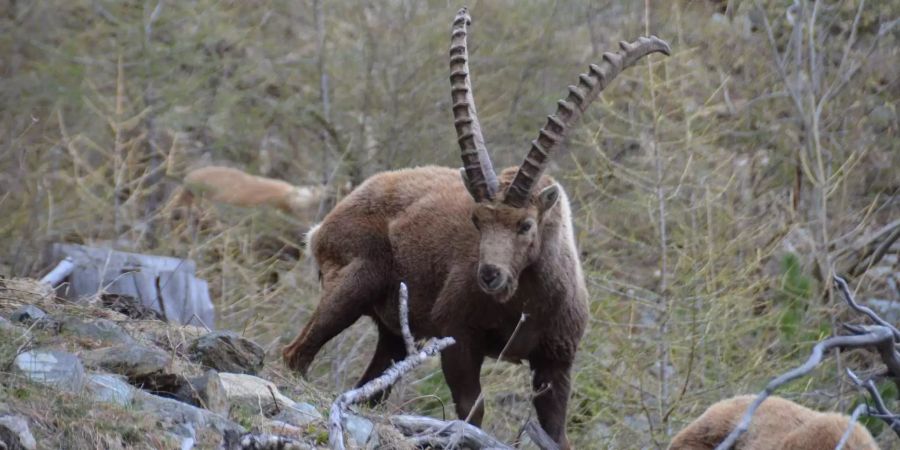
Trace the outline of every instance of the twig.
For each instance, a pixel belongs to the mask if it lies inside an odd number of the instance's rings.
[[[534,419],[527,421],[525,427],[525,431],[533,443],[538,446],[542,450],[559,450],[559,446]]]
[[[60,284],[67,277],[72,273],[77,266],[71,257],[66,257],[61,261],[48,273],[40,279],[41,283],[54,287]]]
[[[346,392],[339,396],[332,405],[329,417],[329,444],[333,450],[344,450],[343,427],[344,412],[349,406],[369,399],[378,393],[393,385],[404,375],[425,361],[429,357],[435,355],[456,342],[451,336],[438,339],[432,339],[420,350],[388,368],[383,374],[360,387]]]
[[[891,330],[895,342],[900,342],[900,331],[895,327],[880,317],[872,310],[866,306],[858,304],[853,297],[845,280],[838,276],[833,276],[834,280],[849,306],[856,311],[866,315],[877,324]],[[894,375],[900,377],[900,372],[895,372]]]
[[[835,448],[835,450],[842,450],[852,434],[854,430],[859,417],[862,413],[867,411],[868,407],[865,403],[860,403],[854,410],[850,418],[847,428],[842,437]]]
[[[408,290],[406,284],[402,282],[400,283],[399,298],[399,316],[402,334],[406,347],[407,355],[412,355],[416,353],[416,348],[415,341],[411,332],[409,323]]]
[[[885,342],[893,344],[893,335],[887,327],[872,327],[868,333],[854,336],[840,336],[829,338],[816,344],[810,356],[804,364],[781,375],[769,382],[765,388],[749,406],[738,424],[721,444],[717,445],[716,450],[726,450],[731,449],[739,437],[748,430],[754,413],[765,400],[779,387],[791,381],[808,374],[821,363],[825,353],[834,348],[856,348],[876,346]]]
[[[870,395],[875,405],[875,409],[878,414],[872,414],[871,408],[867,411],[868,415],[880,418],[887,423],[896,434],[900,437],[900,421],[897,416],[892,413],[888,410],[880,393],[872,380],[870,379],[864,382],[851,370],[847,368],[847,374],[855,384],[865,389]]]

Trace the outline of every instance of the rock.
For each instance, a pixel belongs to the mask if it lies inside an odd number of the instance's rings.
[[[18,355],[14,361],[15,368],[21,373],[31,380],[39,383],[74,392],[79,392],[83,389],[85,381],[84,368],[80,359],[75,355],[60,351],[33,350]]]
[[[117,375],[107,374],[93,373],[88,375],[87,379],[86,388],[95,400],[108,403],[113,403],[125,406],[129,405],[133,402],[135,388],[129,384],[123,377]]]
[[[188,378],[176,394],[176,398],[191,404],[197,405],[216,413],[227,415],[230,408],[230,404],[226,396],[225,388],[218,373],[214,370],[209,370],[203,376]]]
[[[37,321],[46,317],[47,315],[44,311],[37,307],[32,305],[26,305],[13,312],[10,316],[10,321],[23,323],[29,325]]]
[[[209,426],[221,433],[228,431],[244,433],[244,428],[221,415],[172,399],[161,397],[138,390],[135,390],[135,407],[141,411],[153,414],[159,418],[172,423],[179,424],[189,423],[195,426]]]
[[[134,339],[129,335],[116,323],[106,319],[101,319],[85,320],[75,317],[71,317],[63,320],[60,327],[60,332],[71,335],[80,339],[94,343],[105,345],[135,344]]]
[[[119,345],[85,352],[82,356],[89,367],[102,369],[128,377],[131,381],[141,380],[156,374],[163,373],[172,362],[171,357],[166,353],[156,348],[139,345]]]
[[[284,408],[272,418],[275,420],[287,423],[292,425],[301,427],[322,419],[323,417],[313,405],[303,402],[297,402],[292,405]]]
[[[200,363],[207,367],[223,372],[249,374],[254,375],[263,367],[264,350],[258,345],[230,331],[217,331],[202,336],[193,342],[190,347],[190,353],[192,361]]]
[[[374,425],[370,420],[354,414],[346,414],[344,420],[344,429],[352,440],[355,441],[355,446],[352,442],[350,447],[356,447],[363,448],[373,434]]]
[[[24,417],[16,415],[5,415],[0,417],[0,444],[6,444],[1,447],[5,450],[18,450],[22,449],[29,450],[34,450],[37,446],[36,442],[28,426],[28,421]]]
[[[219,373],[228,403],[232,405],[242,407],[251,411],[261,412],[268,417],[277,410],[283,410],[295,405],[294,401],[280,393],[277,387],[271,382],[252,375],[228,373]]]

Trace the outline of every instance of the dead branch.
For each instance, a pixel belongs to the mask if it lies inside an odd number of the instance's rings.
[[[544,450],[559,450],[559,446],[533,418],[525,424],[525,431],[533,443],[538,446],[539,449]]]
[[[847,374],[856,385],[866,390],[872,398],[875,405],[873,413],[872,407],[867,407],[867,415],[879,418],[886,422],[895,433],[900,437],[900,418],[888,410],[880,393],[872,379],[868,379],[864,382],[851,370],[847,368]]]
[[[853,432],[856,424],[861,414],[867,411],[867,406],[865,403],[861,403],[853,411],[848,424],[847,428],[838,443],[834,450],[842,450],[846,443],[849,439]]]
[[[501,450],[512,450],[513,448],[474,426],[461,420],[444,421],[427,417],[406,415],[397,415],[390,418],[390,423],[403,434],[411,437],[417,448],[446,448],[452,440],[456,440],[460,448],[496,449]]]
[[[343,429],[344,414],[349,406],[369,399],[393,385],[404,375],[423,363],[429,357],[435,355],[456,342],[451,336],[438,339],[431,339],[421,350],[394,364],[381,375],[362,386],[344,393],[337,398],[332,405],[328,423],[329,433],[329,443],[332,449],[339,450],[344,450]]]
[[[854,310],[867,316],[874,322],[879,325],[887,328],[891,330],[893,334],[895,342],[900,342],[900,331],[895,327],[880,317],[872,310],[866,306],[858,304],[855,300],[845,280],[838,276],[834,276],[834,280],[849,306]],[[895,376],[900,376],[900,371],[894,372]]]
[[[408,295],[408,290],[405,283],[401,282],[400,284],[399,299],[399,316],[402,335],[406,346],[407,356],[416,353],[416,348],[415,341],[410,329],[409,320]]]

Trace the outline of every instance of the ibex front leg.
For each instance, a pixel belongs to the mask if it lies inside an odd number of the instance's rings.
[[[562,450],[566,450],[570,448],[565,429],[567,405],[570,393],[570,380],[571,362],[547,360],[540,358],[535,358],[530,361],[530,365],[533,371],[533,386],[535,397],[533,401],[540,424],[551,438],[557,442]]]

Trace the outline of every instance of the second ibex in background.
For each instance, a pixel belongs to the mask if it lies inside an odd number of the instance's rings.
[[[480,368],[486,356],[515,362],[528,361],[533,373],[534,404],[540,424],[561,447],[568,448],[565,421],[573,361],[588,318],[587,294],[575,243],[569,203],[563,189],[550,177],[542,176],[547,160],[562,143],[568,130],[597,96],[621,71],[652,52],[670,53],[668,44],[654,37],[621,44],[621,52],[604,54],[603,61],[581,76],[533,142],[523,163],[495,175],[481,132],[470,85],[466,38],[470,17],[463,7],[453,22],[450,55],[452,106],[464,169],[424,167],[381,173],[370,178],[337,205],[307,239],[320,270],[323,293],[317,309],[300,335],[284,349],[284,357],[291,368],[305,373],[321,346],[366,314],[376,322],[379,336],[375,353],[359,384],[370,381],[406,354],[398,318],[397,287],[402,280],[409,286],[410,325],[415,337],[452,336],[458,342],[441,353],[442,367],[459,416],[479,425],[482,419]],[[519,325],[522,314],[528,318]]]

